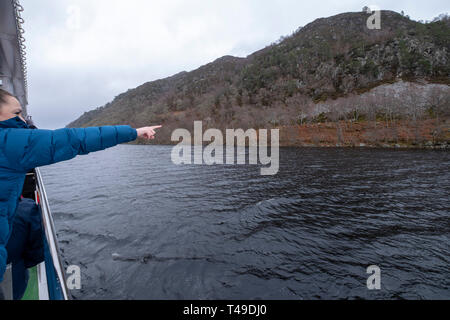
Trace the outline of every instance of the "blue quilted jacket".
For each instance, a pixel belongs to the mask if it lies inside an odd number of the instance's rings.
[[[34,168],[72,159],[78,155],[83,155],[115,146],[119,144],[134,141],[137,137],[137,131],[129,126],[115,126],[95,127],[82,129],[32,130],[20,118],[16,117],[0,123],[0,281],[1,283],[6,268],[7,254],[5,247],[11,234],[12,223],[23,186],[25,178],[27,172]]]

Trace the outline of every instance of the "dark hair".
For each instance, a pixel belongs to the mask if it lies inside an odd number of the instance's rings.
[[[16,98],[16,97],[7,91],[0,88],[0,108],[1,108],[3,104],[7,103],[6,97],[12,97]]]

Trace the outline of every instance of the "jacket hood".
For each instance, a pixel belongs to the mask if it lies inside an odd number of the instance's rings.
[[[29,129],[29,127],[19,116],[3,121],[0,122],[0,128],[1,128],[5,129],[10,128]]]

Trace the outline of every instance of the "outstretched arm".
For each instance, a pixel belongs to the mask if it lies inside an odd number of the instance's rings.
[[[12,167],[17,170],[24,171],[28,171],[34,168],[72,159],[78,155],[83,155],[113,147],[119,144],[134,141],[138,137],[149,139],[154,139],[156,129],[162,126],[141,128],[136,130],[128,126],[105,126],[103,127],[82,128],[74,129],[44,130],[10,129],[5,134],[5,143],[3,146],[5,154],[9,160]]]

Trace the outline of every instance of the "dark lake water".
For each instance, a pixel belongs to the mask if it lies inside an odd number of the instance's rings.
[[[450,151],[429,151],[358,149],[280,149],[280,170],[276,176],[261,176],[259,167],[254,165],[173,165],[170,158],[172,146],[135,146],[123,145],[112,149],[82,157],[42,169],[64,259],[67,264],[81,266],[83,289],[71,291],[76,299],[405,299],[450,299],[450,170]],[[372,264],[381,268],[381,290],[367,290],[367,268]]]

